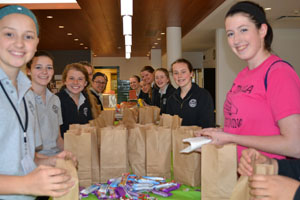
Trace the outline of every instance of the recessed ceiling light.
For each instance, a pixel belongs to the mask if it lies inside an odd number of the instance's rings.
[[[157,41],[156,43],[155,41],[154,45],[158,45]]]
[[[50,16],[48,16],[45,18],[51,19],[54,17],[52,16],[48,15]]]
[[[75,38],[74,41],[79,41],[79,39],[77,38]]]
[[[84,49],[88,49],[89,48],[85,46]]]
[[[157,38],[157,40],[161,40],[161,38]]]
[[[161,32],[161,35],[165,35],[165,33],[163,32]]]
[[[67,33],[68,36],[71,36],[73,34],[71,33]]]
[[[155,48],[155,46],[152,46],[152,48]]]
[[[85,44],[84,43],[80,43],[81,46]]]
[[[61,28],[59,29],[63,29],[65,27],[61,25],[57,27]]]
[[[268,7],[263,9],[266,11],[272,10],[270,9],[272,8]]]

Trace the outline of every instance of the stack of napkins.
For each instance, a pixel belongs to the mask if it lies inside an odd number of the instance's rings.
[[[180,151],[182,153],[189,153],[199,148],[201,148],[202,145],[210,143],[213,140],[206,137],[200,136],[202,137],[198,137],[188,138],[183,139],[183,142],[187,142],[191,145],[186,148]]]

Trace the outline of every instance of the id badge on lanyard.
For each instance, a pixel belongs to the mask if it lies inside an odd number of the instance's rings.
[[[1,82],[0,81],[0,85],[10,103],[16,114],[20,125],[23,131],[23,138],[25,153],[24,152],[24,157],[21,161],[21,164],[23,169],[26,175],[32,171],[36,168],[36,166],[33,159],[30,155],[28,144],[26,130],[27,132],[28,124],[28,114],[27,105],[25,99],[25,97],[23,97],[24,106],[25,110],[25,125],[22,123],[20,115],[14,105],[7,93],[3,86]]]

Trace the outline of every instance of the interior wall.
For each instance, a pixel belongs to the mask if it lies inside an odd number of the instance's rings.
[[[92,57],[91,60],[91,64],[94,66],[119,66],[120,68],[120,79],[123,80],[129,80],[129,79],[132,75],[136,75],[140,76],[140,71],[143,67],[147,65],[151,65],[151,60],[147,57],[131,57],[133,58],[127,60],[123,57]]]
[[[224,122],[223,109],[223,105],[226,97],[227,91],[231,88],[233,81],[238,73],[246,64],[245,62],[240,60],[231,50],[228,45],[226,35],[224,29],[217,29],[216,32],[216,48],[215,46],[216,52],[216,124],[223,126]]]
[[[233,81],[237,75],[239,71],[246,67],[246,62],[242,61],[236,56],[234,54],[228,46],[225,31],[224,29],[217,29],[216,32],[216,113],[216,123],[223,126],[224,119],[223,114],[223,106],[227,92],[231,88]],[[300,50],[300,29],[273,29],[274,37],[273,41],[272,46],[273,51],[283,59],[287,61],[293,65],[299,77],[300,73],[300,58],[299,54]]]
[[[292,64],[298,75],[299,77],[300,75],[300,29],[274,29],[273,31],[274,36],[273,41],[272,48],[275,54],[279,55],[278,56]]]
[[[213,48],[208,49],[203,52],[203,68],[215,68],[216,66],[216,52],[215,47],[211,47]]]
[[[54,57],[54,64],[55,74],[62,74],[63,71],[66,65],[69,64],[81,61],[86,61],[90,62],[91,52],[88,50],[55,50],[51,51],[47,51]]]

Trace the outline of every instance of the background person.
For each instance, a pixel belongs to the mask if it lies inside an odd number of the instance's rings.
[[[264,9],[255,3],[254,2],[239,2],[232,6],[226,15],[225,22],[225,26],[228,43],[234,53],[242,60],[247,61],[247,67],[242,70],[235,79],[231,89],[227,94],[224,106],[224,129],[205,129],[199,132],[198,135],[206,135],[213,139],[212,143],[221,145],[229,143],[234,143],[238,144],[238,155],[240,156],[242,150],[248,147],[252,147],[261,151],[268,156],[280,159],[285,157],[281,155],[300,158],[300,147],[299,143],[300,139],[300,81],[298,76],[290,65],[281,61],[281,58],[271,54],[271,44],[273,36],[271,27],[267,21]]]
[[[102,111],[104,109],[103,106],[102,101],[103,103],[103,93],[105,90],[107,83],[107,76],[104,74],[100,72],[97,72],[93,75],[92,80],[92,87],[90,89],[91,93],[95,96],[97,100],[97,104],[100,105]]]
[[[204,128],[211,127],[215,127],[214,114],[214,108],[213,101],[211,96],[207,90],[199,87],[196,83],[192,83],[193,72],[193,68],[191,64],[188,60],[181,58],[172,63],[171,68],[173,76],[175,83],[179,86],[173,94],[168,98],[167,104],[166,113],[173,115],[179,115],[182,119],[182,125],[187,126],[191,126],[195,125]]]
[[[141,81],[140,83],[141,87],[141,91],[138,97],[138,98],[143,100],[146,105],[151,105],[152,92],[151,85],[146,83],[145,81]]]
[[[170,82],[169,73],[166,68],[159,68],[155,70],[154,74],[155,80],[155,85],[159,88],[156,90],[152,93],[152,105],[159,107],[161,109],[159,114],[166,113],[167,101],[170,96],[174,93],[175,89]]]
[[[144,82],[140,84],[146,86],[148,84],[149,84],[151,89],[149,91],[149,95],[148,93],[149,98],[148,102],[145,102],[149,105],[152,105],[152,92],[155,92],[153,91],[158,89],[155,87],[154,76],[154,71],[153,67],[149,66],[144,66],[141,70],[140,72],[142,81]]]
[[[137,99],[141,91],[140,81],[140,77],[136,75],[132,75],[134,76],[131,76],[129,80],[130,84],[130,88],[133,90],[135,90],[136,96]]]

